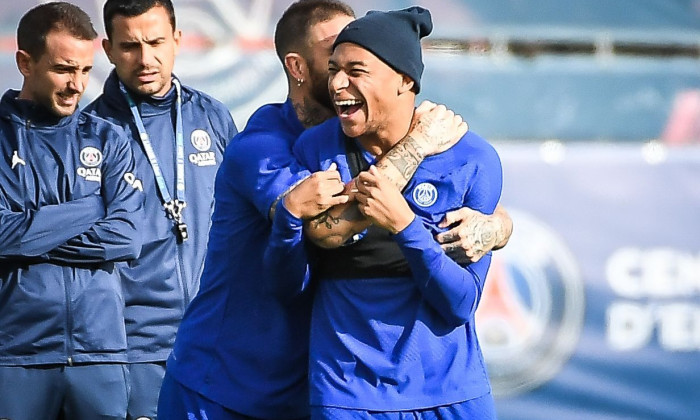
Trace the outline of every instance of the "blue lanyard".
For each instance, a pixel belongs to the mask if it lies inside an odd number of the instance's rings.
[[[146,130],[136,104],[120,80],[119,85],[120,89],[127,101],[139,133],[140,140],[143,146],[150,164],[152,168],[161,197],[165,208],[169,215],[176,223],[182,239],[187,240],[186,227],[182,221],[182,210],[186,207],[185,194],[184,159],[184,141],[182,120],[181,89],[180,82],[173,77],[172,81],[175,87],[177,96],[176,105],[176,199],[173,200],[168,189],[155,153],[149,136]]]

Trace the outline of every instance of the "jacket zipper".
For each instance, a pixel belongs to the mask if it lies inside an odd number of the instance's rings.
[[[183,295],[184,299],[183,304],[183,314],[185,309],[186,309],[190,302],[190,295],[184,269],[183,252],[184,243],[178,243],[177,246],[178,264],[180,281],[183,291]]]
[[[66,266],[66,270],[73,270],[72,275],[66,275],[64,278],[64,287],[66,299],[66,345],[67,363],[69,366],[73,366],[73,356],[74,349],[72,337],[72,329],[73,325],[71,315],[71,308],[72,310],[71,302],[70,283],[67,279],[75,278],[76,274],[75,272],[75,268],[67,267]]]

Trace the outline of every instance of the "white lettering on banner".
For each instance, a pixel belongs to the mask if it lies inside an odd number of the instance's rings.
[[[700,351],[700,303],[697,299],[700,295],[700,255],[694,255],[688,251],[663,248],[642,249],[629,247],[616,250],[608,260],[606,270],[607,279],[610,286],[621,298],[610,305],[607,312],[607,341],[611,348],[618,351],[629,351],[638,350],[650,344],[656,336],[659,346],[666,351]]]
[[[649,343],[653,330],[653,315],[642,306],[632,303],[621,302],[614,303],[608,308],[607,317],[607,336],[608,342],[615,350],[634,350],[639,349],[645,346]]]
[[[622,301],[613,303],[607,310],[607,341],[614,350],[623,351],[639,350],[650,344],[655,330],[657,328],[659,345],[666,351],[695,351],[700,350],[700,305],[689,303],[651,304],[641,304]]]
[[[690,297],[700,294],[700,256],[694,256],[686,251],[675,250],[667,248],[644,250],[633,248],[624,248],[618,250],[609,258],[606,269],[608,282],[614,291],[621,296],[628,298],[657,297]]]

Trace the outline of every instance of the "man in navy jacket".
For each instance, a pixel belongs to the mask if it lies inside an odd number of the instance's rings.
[[[126,382],[127,341],[123,322],[123,297],[114,262],[134,259],[139,253],[143,198],[141,183],[134,171],[132,153],[123,130],[101,118],[76,112],[92,67],[96,34],[88,16],[75,6],[63,2],[40,5],[25,14],[18,25],[17,65],[23,77],[21,91],[8,90],[0,101],[0,212],[0,389],[0,417],[17,420],[69,418],[74,419],[125,418],[128,386]]]
[[[204,261],[212,211],[215,174],[222,160],[225,147],[237,132],[229,111],[222,103],[201,92],[181,84],[172,72],[182,33],[176,27],[173,6],[170,0],[109,0],[105,3],[103,16],[107,37],[103,42],[104,50],[115,68],[105,83],[103,93],[86,110],[121,126],[129,134],[137,168],[143,179],[147,220],[143,235],[143,248],[139,259],[120,267],[126,305],[125,314],[128,345],[131,392],[129,406],[129,418],[155,418],[158,395],[167,357],[171,351],[177,329],[186,307],[197,292]],[[163,176],[156,176],[155,167]]]

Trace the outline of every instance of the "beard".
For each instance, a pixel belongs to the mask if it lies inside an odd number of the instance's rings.
[[[314,66],[310,66],[310,73],[311,93],[312,99],[328,110],[329,112],[333,113],[335,112],[328,89],[328,74],[324,72],[322,74],[313,70]]]

